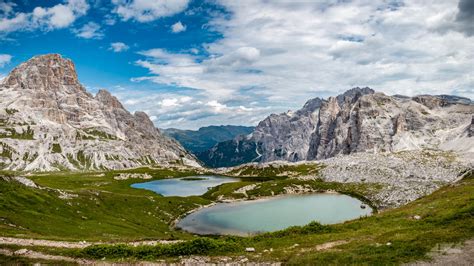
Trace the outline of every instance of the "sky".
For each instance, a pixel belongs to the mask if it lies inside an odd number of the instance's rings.
[[[75,63],[80,82],[93,94],[103,88],[113,92],[130,112],[145,110],[158,128],[196,129],[203,126],[224,124],[255,125],[269,114],[299,109],[310,98],[334,96],[356,86],[363,87],[367,86],[389,95],[452,94],[474,99],[474,0],[432,0],[428,1],[362,0],[349,1],[341,0],[272,1],[264,0],[153,0],[0,0],[0,78],[4,77],[17,65],[36,55],[58,52]]]

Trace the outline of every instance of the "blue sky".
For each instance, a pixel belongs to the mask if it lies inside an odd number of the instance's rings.
[[[454,94],[473,98],[474,38],[473,1],[463,0],[422,2],[418,1],[273,1],[255,0],[235,1],[217,0],[207,1],[173,0],[150,1],[144,0],[66,0],[62,1],[0,0],[0,77],[5,75],[18,64],[36,55],[48,53],[59,53],[74,61],[81,82],[93,94],[100,88],[106,88],[119,98],[130,111],[145,110],[158,127],[196,128],[213,124],[233,124],[254,125],[271,113],[277,113],[299,108],[310,98],[335,95],[355,86],[368,86],[388,94]]]

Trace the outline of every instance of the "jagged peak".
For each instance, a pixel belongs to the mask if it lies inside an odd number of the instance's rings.
[[[304,105],[302,109],[299,110],[299,112],[308,112],[306,111],[312,112],[321,107],[321,105],[323,102],[323,100],[321,98],[317,97],[312,99],[311,99],[307,101]]]
[[[125,109],[118,99],[114,96],[108,91],[104,89],[100,89],[94,98],[103,104],[108,107],[114,108]]]
[[[50,54],[48,54],[35,56],[31,58],[17,67],[18,68],[22,69],[33,66],[46,66],[50,68],[57,68],[61,67],[64,68],[68,68],[71,72],[73,74],[77,77],[77,72],[76,74],[75,66],[72,60],[62,57],[62,55],[54,53]]]
[[[341,94],[337,96],[336,97],[339,106],[342,106],[345,101],[347,100],[351,102],[357,101],[361,96],[369,94],[374,94],[375,92],[374,90],[368,87],[362,87],[364,88],[357,87],[355,87],[349,90],[348,90]]]
[[[59,54],[47,54],[34,57],[14,68],[5,79],[4,86],[13,87],[17,86],[22,89],[47,90],[56,90],[60,89],[61,85],[74,86],[79,90],[85,92],[85,89],[80,85],[74,64],[71,60],[64,58]]]

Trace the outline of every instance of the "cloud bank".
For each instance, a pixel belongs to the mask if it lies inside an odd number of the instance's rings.
[[[255,101],[261,107],[269,105],[264,111],[284,111],[288,107],[294,108],[300,106],[309,98],[333,95],[356,86],[369,86],[389,94],[413,95],[422,93],[437,94],[456,94],[474,98],[473,64],[474,60],[473,38],[469,30],[459,26],[461,22],[472,20],[471,2],[464,0],[459,2],[434,0],[429,4],[412,1],[389,1],[311,1],[305,2],[250,0],[246,1],[218,1],[232,15],[214,17],[208,25],[211,29],[220,32],[224,38],[203,45],[206,56],[183,52],[171,52],[160,48],[141,51],[142,58],[135,63],[149,70],[150,75],[134,78],[135,82],[146,80],[157,83],[195,89],[190,95],[206,96],[208,102],[201,107],[204,111],[212,101],[217,101],[210,105],[236,108]],[[239,114],[233,121],[247,124],[254,117],[263,118],[264,114],[249,107],[253,112]],[[175,125],[190,119],[183,114]]]

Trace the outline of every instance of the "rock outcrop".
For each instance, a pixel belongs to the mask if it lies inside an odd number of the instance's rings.
[[[178,142],[163,136],[144,112],[129,113],[115,97],[105,90],[100,90],[95,97],[86,91],[79,81],[72,61],[62,58],[58,53],[35,57],[15,68],[0,84],[0,165],[2,169],[21,170],[37,170],[48,171],[66,169],[77,170],[92,169],[117,169],[156,164],[181,163],[185,161],[196,163],[194,157],[186,152]]]
[[[199,156],[202,161],[213,167],[228,166],[207,159],[215,158],[217,153],[222,158],[243,158],[242,153],[254,155],[245,157],[248,161],[235,160],[240,163],[253,162],[265,162],[283,160],[291,162],[305,160],[320,160],[342,154],[349,154],[357,152],[365,152],[378,153],[411,150],[433,149],[450,150],[462,153],[474,154],[473,123],[474,105],[469,99],[456,96],[443,95],[437,96],[424,95],[409,97],[399,95],[391,96],[376,92],[369,88],[354,88],[340,95],[326,100],[316,98],[307,102],[303,108],[297,111],[270,115],[259,124],[251,135],[228,142],[224,145],[219,144]],[[249,147],[243,150],[239,147]]]

